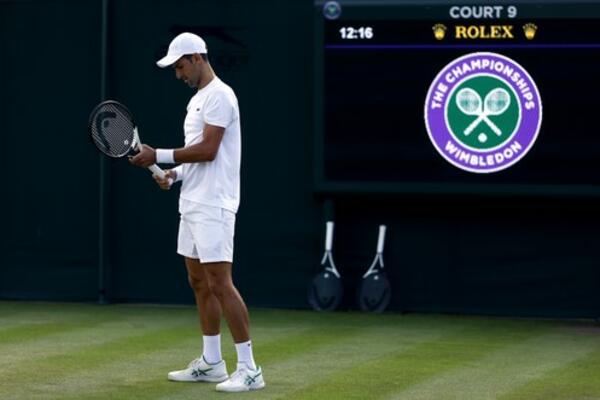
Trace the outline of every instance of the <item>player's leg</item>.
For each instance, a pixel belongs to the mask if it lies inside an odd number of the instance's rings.
[[[220,391],[237,392],[260,389],[265,386],[261,368],[256,366],[253,356],[249,330],[250,326],[248,310],[241,296],[232,281],[232,264],[227,262],[204,263],[211,290],[219,301],[234,341],[238,358],[237,368],[230,378],[216,387]]]
[[[178,241],[178,253],[184,256],[187,270],[189,283],[194,292],[203,336],[203,355],[191,361],[185,369],[168,373],[168,379],[175,381],[196,381],[220,382],[228,378],[225,364],[221,356],[220,333],[220,323],[221,309],[218,301],[211,291],[205,270],[199,261],[189,224],[181,220]]]
[[[206,361],[212,364],[217,363],[222,360],[221,352],[220,339],[221,308],[218,300],[210,289],[207,275],[205,270],[199,260],[185,257],[185,262],[188,273],[188,280],[190,285],[194,292],[201,328],[203,335],[203,355]]]
[[[204,269],[198,259],[194,259],[185,257],[185,263],[188,274],[188,281],[194,293],[201,329],[204,335],[216,335],[220,333],[220,325],[221,309],[218,300],[211,291],[208,282],[208,278]]]
[[[217,386],[217,390],[230,391],[246,391],[264,387],[261,369],[255,365],[252,353],[249,331],[249,320],[247,308],[239,293],[233,284],[231,275],[233,258],[235,213],[222,208],[203,205],[197,205],[189,217],[196,222],[191,230],[201,263],[205,269],[211,291],[218,299],[222,310],[233,337],[238,355],[238,363],[236,372],[231,376],[236,378],[228,380]]]
[[[216,262],[203,264],[210,283],[210,289],[213,294],[217,298],[229,327],[231,334],[235,343],[242,343],[250,340],[249,329],[249,317],[247,308],[241,296],[233,284],[231,273],[232,269],[232,264],[228,262]]]

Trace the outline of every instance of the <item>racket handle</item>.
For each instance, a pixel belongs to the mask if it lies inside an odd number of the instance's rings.
[[[154,174],[152,175],[156,175],[162,179],[166,178],[165,177],[165,173],[164,170],[163,170],[155,164],[152,165],[147,168]]]
[[[326,224],[326,235],[325,250],[327,251],[331,251],[332,247],[333,237],[334,226],[334,222],[330,221],[329,220]]]
[[[158,165],[154,164],[148,167],[148,168],[152,173],[152,174],[157,176],[162,179],[164,179],[166,175],[164,171]],[[135,147],[138,151],[142,150],[143,146],[139,137],[139,133],[136,125],[134,128],[134,141],[136,142]],[[173,179],[169,178],[169,184],[172,185],[173,183]]]
[[[485,113],[484,115],[483,113],[479,115],[478,116],[463,132],[465,136],[467,136],[481,123],[484,118]]]
[[[381,253],[383,252],[385,237],[386,229],[386,225],[380,225],[379,228],[379,232],[377,246],[377,253]]]
[[[483,120],[498,136],[500,136],[502,135],[502,131],[498,128],[498,126],[491,121],[488,117],[485,117]]]

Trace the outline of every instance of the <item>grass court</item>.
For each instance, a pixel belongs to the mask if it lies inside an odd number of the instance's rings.
[[[10,400],[203,399],[354,399],[509,400],[600,399],[600,326],[592,321],[538,320],[438,315],[337,313],[251,309],[254,349],[257,363],[263,367],[267,387],[262,391],[240,394],[216,393],[214,384],[169,382],[166,378],[167,371],[181,368],[201,353],[201,340],[195,308],[184,306],[113,305],[0,302],[0,400]],[[236,356],[228,331],[225,326],[222,331],[224,356],[230,373],[235,368]]]

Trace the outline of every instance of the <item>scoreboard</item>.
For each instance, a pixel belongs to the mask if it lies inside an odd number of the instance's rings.
[[[446,1],[347,1],[315,1],[315,153],[314,164],[316,191],[328,192],[565,195],[600,196],[600,1],[468,1],[463,3]]]

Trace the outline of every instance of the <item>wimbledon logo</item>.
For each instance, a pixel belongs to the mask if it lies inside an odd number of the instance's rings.
[[[540,95],[533,79],[518,63],[504,56],[493,53],[482,52],[469,54],[453,61],[441,70],[429,88],[425,105],[425,123],[430,138],[437,151],[449,162],[455,166],[464,170],[477,173],[490,173],[505,169],[513,165],[525,156],[535,142],[541,125],[542,117],[542,107]]]

